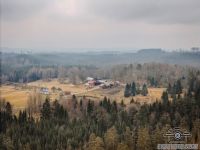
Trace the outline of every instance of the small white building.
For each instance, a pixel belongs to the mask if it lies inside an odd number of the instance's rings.
[[[91,77],[87,77],[86,79],[87,81],[91,81],[95,79]]]
[[[48,95],[49,93],[49,92],[48,88],[41,87],[43,88],[40,89],[40,93],[43,94]]]

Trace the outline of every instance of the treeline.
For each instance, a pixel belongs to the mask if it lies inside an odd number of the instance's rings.
[[[176,81],[173,85],[173,86],[169,83],[167,90],[169,93],[173,95],[174,94],[181,94],[183,89],[181,82],[181,80],[180,79]]]
[[[142,96],[147,96],[148,92],[148,89],[146,84],[143,84],[142,88],[141,89],[140,85],[135,86],[137,85],[135,83],[133,80],[132,84],[128,84],[128,82],[125,87],[124,93],[124,97],[135,96],[139,94],[144,95]]]
[[[147,49],[139,50],[138,52],[130,51],[128,52],[123,50],[120,52],[113,51],[111,50],[107,51],[105,48],[103,51],[95,52],[91,49],[90,48],[88,52],[80,52],[76,53],[72,52],[52,52],[42,53],[44,52],[36,53],[9,53],[8,50],[7,50],[3,48],[1,53],[3,58],[1,59],[12,60],[12,62],[7,61],[7,64],[11,64],[13,62],[17,64],[18,63],[30,64],[33,63],[38,64],[42,66],[46,65],[50,65],[59,64],[63,66],[68,65],[79,65],[83,64],[88,65],[103,66],[119,64],[125,64],[137,62],[143,64],[141,63],[150,62],[164,63],[173,64],[186,65],[199,66],[200,60],[200,52],[188,52],[190,51],[184,52],[170,52],[164,51],[161,49]],[[72,48],[71,51],[73,51]],[[18,51],[20,50],[15,50]]]
[[[190,77],[188,84],[188,89],[182,92],[181,96],[175,93],[172,100],[169,99],[169,95],[167,91],[164,92],[161,100],[148,105],[147,104],[141,105],[131,100],[131,104],[126,106],[124,103],[119,104],[105,97],[102,101],[97,102],[83,98],[79,99],[75,96],[72,97],[70,105],[67,109],[57,101],[50,103],[48,97],[41,107],[40,120],[34,120],[32,116],[25,111],[20,112],[18,117],[12,114],[12,106],[8,103],[1,103],[1,107],[0,116],[1,120],[0,125],[0,149],[30,149],[34,150],[45,149],[53,150],[58,149],[67,149],[71,150],[80,149],[92,150],[96,149],[101,150],[154,150],[158,144],[166,143],[165,139],[163,135],[169,128],[178,127],[185,129],[192,133],[192,137],[188,139],[188,143],[193,143],[200,144],[200,74],[196,74]]]
[[[59,66],[28,66],[12,67],[2,66],[1,78],[1,82],[4,83],[7,81],[25,83],[42,79],[45,80],[51,79],[52,78],[65,79],[67,78],[71,83],[76,84],[77,84],[85,80],[87,76],[91,76],[91,75],[94,70],[95,73],[96,69],[95,67],[85,66],[65,66],[67,67]]]
[[[179,79],[182,81],[182,86],[185,87],[188,85],[183,81],[188,79],[188,73],[198,71],[197,67],[186,66],[182,66],[156,63],[132,64],[114,65],[105,67],[85,66],[82,65],[78,66],[72,66],[68,65],[62,66],[60,64],[52,65],[43,65],[39,64],[34,61],[28,61],[25,56],[19,58],[19,61],[15,61],[11,59],[7,60],[3,60],[1,66],[1,83],[5,83],[6,81],[15,82],[19,82],[24,83],[42,79],[56,78],[63,79],[67,79],[74,84],[78,84],[85,81],[86,77],[90,76],[96,78],[111,79],[120,81],[126,83],[130,83],[134,81],[145,83],[149,86],[154,87],[168,87],[168,83],[173,83]]]
[[[124,92],[124,97],[136,96],[136,95],[140,94],[144,96],[147,96],[148,92],[148,89],[146,84],[145,83],[141,86],[138,82],[137,84],[133,81],[131,84],[129,83],[126,84]],[[172,98],[173,96],[178,94],[179,98],[180,96],[180,95],[183,91],[182,81],[183,83],[185,79],[184,77],[183,79],[179,79],[173,83],[173,84],[172,86],[170,82],[168,85],[167,90],[168,94],[170,94]],[[193,79],[188,79],[190,83],[189,88],[189,93],[191,96],[191,90],[195,89],[194,88],[193,86],[196,84],[193,83],[195,79],[194,80],[194,76]],[[154,79],[155,78],[149,78],[150,81],[149,86],[152,87],[156,87],[157,84],[154,83],[156,83]]]

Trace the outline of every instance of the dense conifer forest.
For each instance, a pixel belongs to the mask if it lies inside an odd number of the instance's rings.
[[[118,104],[113,100],[106,98],[106,97],[98,102],[91,100],[93,99],[79,98],[73,96],[71,100],[71,107],[65,108],[56,100],[50,103],[48,96],[40,109],[40,116],[36,119],[31,113],[26,110],[19,112],[19,116],[12,113],[12,107],[9,102],[1,101],[0,109],[1,107],[0,116],[1,120],[0,125],[0,149],[29,149],[33,150],[48,149],[66,149],[73,150],[77,149],[100,150],[148,150],[155,149],[157,144],[161,144],[166,142],[162,135],[170,128],[180,127],[189,131],[192,135],[188,142],[200,144],[200,72],[199,71],[190,74],[187,79],[187,89],[182,90],[181,85],[181,80],[174,81],[173,85],[169,84],[167,90],[163,92],[161,101],[157,101],[151,104],[140,104],[132,99],[129,105],[125,105],[124,103]],[[135,87],[133,82],[132,85],[127,84],[126,88],[130,88],[130,94],[135,94]]]

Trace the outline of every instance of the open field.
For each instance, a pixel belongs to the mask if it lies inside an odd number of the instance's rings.
[[[149,92],[148,96],[144,96],[140,95],[135,96],[126,98],[124,96],[124,87],[116,87],[118,88],[108,89],[99,89],[92,91],[87,92],[85,95],[87,97],[93,99],[103,99],[105,96],[111,99],[112,100],[116,100],[119,104],[123,99],[125,104],[129,104],[131,99],[133,98],[136,101],[140,103],[151,103],[157,101],[155,100],[160,100],[162,93],[165,89],[166,88],[148,88],[148,92]],[[83,96],[83,94],[78,94],[79,96]]]
[[[48,88],[50,93],[49,96],[51,100],[58,99],[59,99],[59,93],[57,92],[52,92],[51,89],[53,86],[57,88],[61,88],[64,91],[68,91],[72,93],[70,94],[74,94],[78,97],[86,96],[86,97],[91,99],[94,100],[102,100],[105,96],[111,99],[112,100],[116,100],[119,104],[123,99],[125,104],[129,104],[132,97],[126,98],[122,95],[124,95],[124,86],[115,87],[115,88],[102,89],[97,87],[90,89],[86,89],[86,88],[83,84],[77,85],[67,84],[63,84],[59,83],[57,79],[54,79],[50,81],[43,81],[41,80],[28,83],[25,87],[27,88],[22,88],[21,86],[17,87],[13,85],[2,85],[0,88],[0,95],[1,99],[5,99],[5,100],[10,102],[13,107],[14,110],[18,110],[26,108],[29,95],[29,94],[33,93],[33,89],[36,88],[44,87]],[[148,88],[149,93],[148,96],[146,96],[138,95],[133,97],[134,100],[141,103],[151,103],[157,100],[159,100],[162,94],[163,90],[165,90],[165,88]],[[46,95],[42,96],[46,98]]]
[[[54,79],[50,81],[46,81],[38,80],[40,81],[31,82],[25,85],[19,84],[1,85],[0,88],[0,99],[5,99],[5,100],[10,102],[13,107],[14,112],[15,111],[26,108],[29,95],[33,93],[34,89],[38,89],[42,87],[45,87],[49,89],[50,93],[48,96],[49,96],[51,100],[54,100],[59,98],[59,93],[57,92],[51,92],[51,89],[53,86],[57,88],[61,88],[64,91],[69,91],[72,93],[70,94],[86,93],[88,90],[83,86],[85,85],[81,85],[63,84],[59,83],[58,80]],[[43,95],[44,99],[46,96],[47,95]]]
[[[27,101],[29,93],[29,91],[28,90],[24,90],[20,89],[22,90],[17,89],[13,86],[10,86],[4,85],[0,87],[0,98],[10,102],[13,107],[13,110],[18,109],[24,109],[27,105]]]
[[[44,87],[48,88],[50,91],[52,87],[60,88],[64,91],[70,91],[72,94],[83,93],[87,91],[85,87],[83,86],[85,85],[81,85],[65,84],[61,84],[57,79],[53,79],[50,81],[44,81],[40,80],[33,82],[28,83],[28,86]]]

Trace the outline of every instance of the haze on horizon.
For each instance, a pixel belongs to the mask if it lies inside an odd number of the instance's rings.
[[[110,49],[113,48],[131,48],[135,49],[142,48],[158,48],[173,49],[184,48],[188,49],[195,46],[200,47],[200,1],[198,0],[143,0],[100,0],[102,1],[94,0],[41,0],[1,0],[1,19],[0,17],[1,29],[0,35],[1,39],[0,47],[20,48],[41,49],[47,50],[50,49],[65,49],[76,48],[80,49],[89,48],[99,49],[106,48]]]

